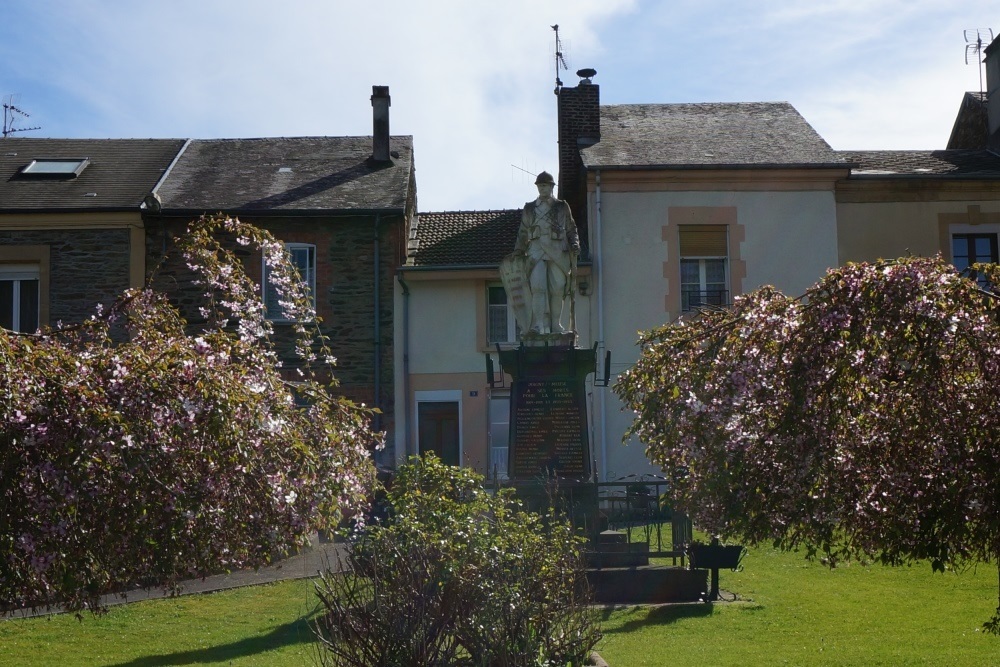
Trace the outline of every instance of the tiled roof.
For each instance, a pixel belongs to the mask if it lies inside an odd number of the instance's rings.
[[[788,102],[767,103],[638,104],[601,106],[601,138],[598,143],[581,151],[585,165],[590,168],[728,168],[809,166],[816,167],[842,163],[842,159]]]
[[[513,250],[522,214],[521,208],[495,211],[466,211],[423,213],[418,215],[411,230],[410,248],[408,265],[418,267],[498,266],[502,258]]]
[[[372,137],[318,137],[192,140],[157,192],[161,196],[163,212],[258,212],[267,211],[284,212],[328,210],[388,211],[405,209],[412,167],[412,136],[395,136],[390,139],[391,164],[372,163]]]
[[[17,137],[0,139],[0,211],[91,210],[137,210],[143,199],[152,190],[184,143],[182,139],[54,139]],[[45,158],[89,158],[90,162],[77,177],[24,177],[18,173],[33,160]]]
[[[972,150],[950,149],[952,150],[894,151],[839,151],[840,155],[847,161],[856,164],[851,170],[851,178],[883,178],[916,177],[983,179],[1000,179],[1000,156],[987,150]]]

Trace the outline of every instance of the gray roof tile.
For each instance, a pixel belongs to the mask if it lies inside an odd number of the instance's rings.
[[[944,150],[874,151],[840,151],[839,154],[847,161],[855,164],[851,171],[851,178],[890,178],[907,177],[985,179],[1000,179],[1000,156],[987,150],[948,149]]]
[[[396,154],[390,164],[371,163],[372,137],[317,137],[192,140],[158,190],[164,212],[282,212],[336,210],[342,211],[405,210],[412,169],[412,138],[408,136],[393,136],[389,148]]]
[[[0,139],[0,211],[93,210],[137,210],[145,195],[152,190],[184,143],[183,139],[57,139],[16,137]],[[90,164],[75,178],[32,178],[20,176],[19,171],[33,160],[42,158],[90,158]]]
[[[601,107],[601,141],[581,151],[584,163],[589,168],[756,168],[802,166],[817,167],[842,164],[842,159],[788,102],[724,103],[607,105]]]

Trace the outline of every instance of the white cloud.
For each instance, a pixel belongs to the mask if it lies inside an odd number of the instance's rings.
[[[419,204],[422,210],[516,207],[533,194],[532,179],[511,166],[556,172],[553,36],[550,24],[559,23],[571,70],[561,75],[567,85],[575,85],[574,69],[594,66],[604,102],[790,100],[835,148],[942,147],[964,91],[978,86],[975,68],[964,66],[961,28],[983,27],[967,8],[931,0],[816,1],[766,0],[753,4],[731,0],[588,0],[510,1],[502,4],[459,0],[355,3],[312,0],[76,0],[36,0],[7,7],[0,33],[0,55],[9,66],[0,93],[16,92],[44,130],[39,136],[195,136],[366,135],[371,133],[371,85],[390,85],[392,133],[415,136]]]

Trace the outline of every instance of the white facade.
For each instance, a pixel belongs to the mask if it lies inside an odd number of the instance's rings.
[[[793,296],[801,293],[831,267],[838,265],[836,204],[833,184],[844,173],[826,169],[824,174],[783,173],[780,179],[762,174],[741,184],[716,179],[709,173],[687,183],[678,183],[675,176],[658,184],[648,176],[637,182],[630,173],[596,172],[591,177],[588,206],[594,259],[595,306],[592,312],[591,331],[612,353],[612,377],[634,365],[640,352],[636,344],[639,332],[676,320],[682,315],[679,231],[689,225],[724,228],[728,242],[726,262],[727,300],[768,283]],[[602,478],[614,479],[628,475],[659,472],[647,460],[641,443],[621,441],[632,419],[610,389],[595,405],[595,447]],[[722,185],[726,190],[708,189]]]

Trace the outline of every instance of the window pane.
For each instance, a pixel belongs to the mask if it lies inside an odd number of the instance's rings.
[[[700,279],[699,260],[681,260],[681,281],[682,285],[689,285],[698,286],[700,283]]]
[[[720,285],[725,285],[725,260],[721,259],[709,259],[704,261],[705,269],[706,283],[710,284],[714,283]]]
[[[498,479],[506,479],[508,470],[509,419],[510,401],[509,396],[491,396],[489,403],[490,433],[489,443],[490,447],[488,477],[493,479],[494,473]]]
[[[22,280],[20,283],[20,301],[19,308],[20,312],[19,329],[21,332],[32,333],[38,329],[38,316],[39,294],[38,292],[39,280]]]
[[[488,288],[488,305],[507,305],[507,297],[505,289],[503,287],[492,286]]]
[[[0,327],[5,329],[12,330],[14,321],[13,317],[14,313],[13,296],[14,285],[13,281],[5,280],[0,280]]]
[[[286,245],[286,250],[289,254],[291,263],[297,270],[300,278],[308,287],[313,305],[315,307],[315,287],[316,261],[315,246],[307,245]],[[263,283],[263,288],[266,317],[272,320],[281,320],[286,318],[279,303],[279,296],[277,292],[270,284],[270,268],[265,265],[263,271],[264,278]]]
[[[508,324],[508,307],[505,305],[490,305],[488,308],[488,342],[508,342],[509,331]]]

